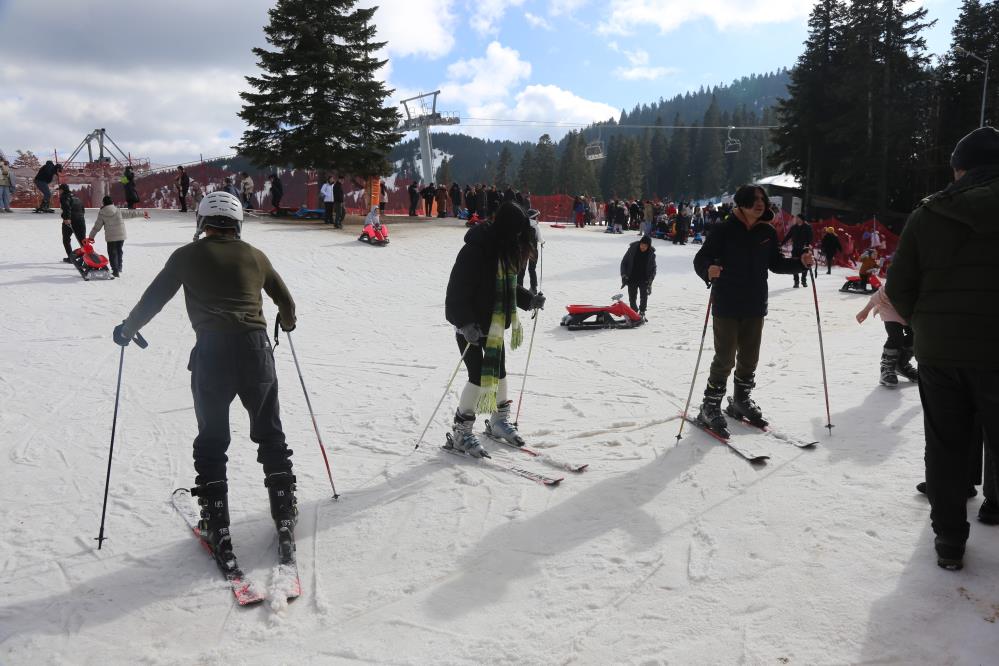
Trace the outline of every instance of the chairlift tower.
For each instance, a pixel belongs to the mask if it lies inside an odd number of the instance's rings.
[[[460,123],[460,118],[454,113],[443,114],[436,109],[437,98],[440,93],[440,90],[430,93],[421,94],[401,101],[400,103],[404,108],[406,117],[399,126],[401,132],[415,131],[419,132],[422,169],[424,182],[429,183],[434,181],[434,169],[430,127],[444,125],[455,125]]]

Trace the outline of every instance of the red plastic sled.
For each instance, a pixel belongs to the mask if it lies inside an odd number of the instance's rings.
[[[563,317],[561,324],[571,330],[618,328],[633,328],[643,324],[645,319],[622,301],[623,295],[619,293],[613,297],[613,304],[609,306],[601,306],[577,304],[566,306],[568,314]],[[616,316],[623,319],[615,319]]]
[[[73,263],[82,276],[84,280],[89,280],[93,277],[104,279],[112,279],[110,272],[108,259],[104,256],[97,253],[93,248],[93,239],[85,238],[81,247],[74,251]]]
[[[358,239],[359,241],[368,242],[369,244],[383,246],[389,243],[388,237],[389,233],[387,226],[383,224],[375,225],[368,223],[364,228]]]
[[[848,277],[845,283],[840,289],[841,292],[849,293],[868,294],[874,293],[880,289],[882,284],[879,278],[875,275],[871,275],[868,280],[868,284],[871,288],[868,290],[862,285],[860,276],[852,276]]]

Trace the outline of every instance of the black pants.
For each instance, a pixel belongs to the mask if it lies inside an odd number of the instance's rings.
[[[324,223],[331,224],[335,223],[334,216],[334,203],[328,201],[324,203]]]
[[[903,325],[897,322],[889,322],[884,323],[888,337],[884,347],[891,349],[896,349],[911,348],[913,345],[913,333],[911,327]]]
[[[831,274],[831,271],[833,264],[835,252],[831,253],[825,252],[824,253],[826,259],[827,269],[827,274]]]
[[[116,274],[120,272],[122,267],[123,247],[124,241],[108,241],[107,244],[109,262],[112,272]]]
[[[279,195],[275,196],[272,193],[272,207],[276,209],[280,208],[280,203],[283,195]]]
[[[433,199],[424,199],[424,203],[425,217],[431,217],[432,215]]]
[[[481,344],[473,345],[464,356],[464,363],[466,367],[468,375],[468,381],[477,386],[481,385],[481,376],[483,360],[483,346],[485,342],[485,338],[480,340]],[[464,337],[461,333],[456,333],[456,340],[458,344],[459,351],[464,353],[465,349],[468,344]],[[499,379],[506,378],[505,361],[505,344],[501,356]]]
[[[632,309],[644,314],[647,307],[648,291],[645,283],[637,284],[628,283],[629,304]],[[636,308],[636,298],[640,292],[640,303]]]
[[[187,212],[187,204],[188,188],[180,188],[179,192],[180,206],[180,212]]]
[[[800,285],[806,287],[808,286],[808,271],[802,266],[803,270],[800,272],[793,273],[794,285],[798,286],[800,280]],[[804,248],[792,247],[791,258],[800,259],[804,252]]]
[[[951,544],[962,544],[967,540],[969,529],[966,514],[969,460],[979,441],[975,421],[976,412],[980,418],[987,455],[991,458],[993,469],[999,446],[999,371],[985,368],[951,368],[920,363],[919,372],[919,391],[924,412],[925,458],[927,493],[931,506],[931,523],[936,535]]]
[[[531,291],[536,291],[538,285],[537,268],[537,260],[532,258],[528,262],[526,266],[522,266],[518,274],[518,286],[523,286],[525,273],[529,273],[530,287]]]
[[[265,330],[237,333],[199,332],[190,357],[191,386],[199,432],[194,441],[193,454],[198,484],[226,479],[227,450],[230,442],[229,407],[237,395],[250,417],[250,439],[258,445],[257,461],[263,464],[264,475],[292,470],[291,451],[287,446],[279,415],[278,388],[272,350]]]
[[[68,224],[62,223],[62,240],[67,257],[73,258],[74,252],[70,242],[70,238],[75,236],[78,242],[81,246],[85,237],[86,229],[84,220],[77,219]]]
[[[418,201],[418,197],[411,197],[410,200],[409,216],[416,216],[417,214]]]
[[[346,214],[346,210],[345,206],[343,202],[338,202],[334,201],[334,212],[335,210],[334,224],[338,227],[342,227]]]

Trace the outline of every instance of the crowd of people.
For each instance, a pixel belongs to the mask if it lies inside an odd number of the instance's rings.
[[[508,184],[504,189],[495,184],[487,185],[482,183],[468,184],[462,189],[459,183],[453,181],[450,186],[443,183],[430,183],[422,187],[415,179],[407,188],[409,200],[409,216],[418,216],[421,202],[424,217],[432,217],[436,205],[437,218],[454,217],[466,220],[471,224],[493,218],[502,203],[508,201],[514,201],[526,210],[531,208],[530,192],[516,190]]]

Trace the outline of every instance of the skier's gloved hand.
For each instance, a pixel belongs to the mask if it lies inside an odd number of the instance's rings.
[[[532,297],[529,307],[529,309],[535,310],[539,309],[543,309],[546,301],[546,298],[543,293],[539,292]]]
[[[289,327],[283,322],[279,312],[276,318],[278,324],[284,332],[291,332],[295,330],[297,326],[296,322],[293,321]]]
[[[473,323],[471,324],[467,324],[459,329],[460,332],[469,344],[474,345],[478,345],[484,336],[481,330],[477,324]]]
[[[131,341],[131,337],[127,336],[123,333],[124,323],[123,323],[116,326],[113,330],[113,339],[115,343],[123,347],[128,346]]]

